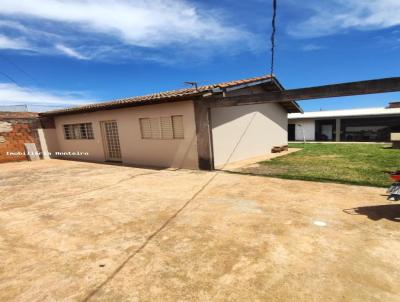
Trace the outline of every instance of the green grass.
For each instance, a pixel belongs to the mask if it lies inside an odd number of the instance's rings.
[[[388,176],[384,171],[400,170],[400,150],[390,149],[388,145],[376,144],[290,144],[289,147],[294,148],[302,148],[302,150],[291,154],[260,163],[260,167],[246,169],[242,172],[261,174],[271,176],[288,179],[293,179],[361,185],[381,187],[387,187],[391,182]],[[255,172],[250,170],[255,168]]]

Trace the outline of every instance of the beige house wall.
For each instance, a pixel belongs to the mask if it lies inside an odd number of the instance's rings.
[[[241,106],[214,108],[211,111],[213,148],[214,158],[214,164],[217,168],[223,166],[224,164],[271,153],[271,148],[274,146],[287,144],[287,112],[281,105],[274,103],[264,103],[266,104],[245,105]]]
[[[79,152],[88,153],[89,155],[66,157],[76,159],[101,162],[105,161],[105,154],[100,126],[100,121],[106,121],[113,120],[117,121],[123,163],[128,164],[144,166],[184,168],[194,169],[198,169],[198,162],[196,132],[193,101],[185,101],[185,102],[151,105],[78,114],[66,115],[55,117],[56,130],[58,141],[58,150],[62,152]],[[147,118],[167,116],[172,115],[183,115],[184,127],[184,139],[158,140],[160,139],[142,139],[141,134],[139,120],[141,118]],[[92,123],[94,135],[94,140],[65,140],[64,135],[63,124]]]
[[[55,157],[53,156],[55,152],[60,150],[58,142],[57,132],[56,129],[50,128],[44,128],[46,129],[42,129],[45,142],[46,142],[47,149],[50,154],[51,152],[51,156],[49,157]]]

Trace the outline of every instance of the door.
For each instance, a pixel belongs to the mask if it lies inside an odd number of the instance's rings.
[[[105,150],[105,156],[107,161],[121,161],[121,152],[119,139],[117,122],[115,121],[102,121],[101,124],[101,128],[103,140],[103,142]]]
[[[333,138],[333,125],[331,124],[326,124],[321,126],[321,134],[325,141],[326,140],[331,141]]]
[[[288,141],[295,141],[295,124],[288,124]]]
[[[315,123],[315,136],[317,141],[334,141],[336,138],[336,120],[316,120]]]

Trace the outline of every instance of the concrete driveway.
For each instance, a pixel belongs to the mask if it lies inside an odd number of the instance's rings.
[[[387,202],[384,189],[296,181],[232,174],[191,171],[150,170],[108,165],[51,160],[47,161],[4,164],[0,166],[0,301],[325,301],[400,301],[400,205]],[[202,192],[196,193],[209,182]]]

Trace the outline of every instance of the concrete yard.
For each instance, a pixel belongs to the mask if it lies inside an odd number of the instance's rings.
[[[325,301],[400,301],[400,205],[386,201],[385,189],[285,180],[235,174],[179,170],[156,170],[88,163],[49,160],[45,161],[2,164],[0,170],[0,301]],[[200,193],[196,194],[210,179],[210,183]]]

